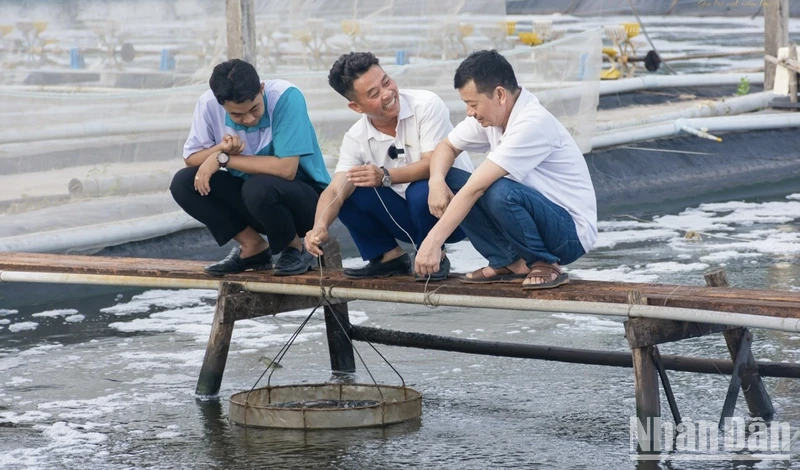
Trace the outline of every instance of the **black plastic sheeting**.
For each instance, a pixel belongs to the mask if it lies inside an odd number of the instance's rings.
[[[639,15],[654,16],[706,16],[715,17],[764,15],[760,0],[633,0],[633,5]],[[506,14],[552,14],[556,13],[583,16],[627,15],[633,13],[630,4],[627,0],[610,1],[603,0],[506,0]],[[789,9],[791,16],[796,17],[800,16],[800,0],[789,0]]]
[[[734,199],[779,197],[794,192],[800,192],[800,133],[794,128],[772,130],[722,133],[713,133],[724,140],[720,143],[688,135],[643,142],[591,152],[585,156],[593,181],[597,197],[599,217],[607,217],[625,211],[638,213],[680,210],[706,202],[724,201]]]

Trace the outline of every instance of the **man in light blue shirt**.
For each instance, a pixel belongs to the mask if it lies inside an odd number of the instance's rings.
[[[330,181],[302,93],[292,84],[283,80],[260,81],[255,68],[247,62],[233,59],[216,66],[209,81],[211,89],[202,95],[196,107],[191,130],[184,147],[185,167],[174,176],[170,189],[176,202],[190,215],[207,226],[220,247],[232,239],[239,243],[224,260],[206,267],[205,271],[213,276],[252,270],[272,269],[272,252],[282,253],[273,271],[277,276],[307,273],[313,263],[313,257],[306,251],[300,238],[313,226],[317,200]]]

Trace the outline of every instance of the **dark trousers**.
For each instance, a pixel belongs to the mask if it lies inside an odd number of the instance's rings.
[[[198,167],[187,167],[178,171],[171,182],[170,190],[175,200],[185,212],[206,226],[221,247],[248,226],[267,236],[273,252],[277,253],[286,248],[296,235],[302,238],[313,227],[315,210],[319,195],[312,186],[298,179],[292,181],[270,175],[252,175],[246,180],[232,175],[225,171],[217,171],[210,179],[210,193],[204,197],[194,189],[194,180]]]
[[[376,258],[398,246],[396,240],[415,243],[417,249],[438,220],[430,212],[428,206],[428,180],[413,182],[407,187],[405,199],[388,187],[368,188],[358,187],[344,203],[339,213],[339,218],[349,231],[363,259],[368,260]],[[457,229],[445,242],[454,243],[463,240],[466,236],[461,229]],[[411,241],[404,231],[410,235]]]

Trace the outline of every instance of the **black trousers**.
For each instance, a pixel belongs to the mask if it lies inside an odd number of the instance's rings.
[[[252,175],[246,180],[232,175],[225,171],[217,171],[210,179],[210,193],[204,197],[194,189],[194,180],[198,167],[187,167],[178,171],[171,182],[170,190],[174,199],[184,211],[207,227],[221,247],[248,226],[267,236],[273,253],[277,253],[286,248],[296,235],[302,238],[313,227],[315,212],[319,194],[313,186],[299,179],[289,180],[270,175]]]

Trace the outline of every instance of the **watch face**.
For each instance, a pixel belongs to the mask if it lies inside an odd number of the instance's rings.
[[[220,153],[217,158],[219,163],[226,163],[229,161],[229,157],[228,155],[224,153]]]
[[[382,181],[383,186],[387,186],[387,187],[391,185],[391,179],[389,176],[385,176]]]

